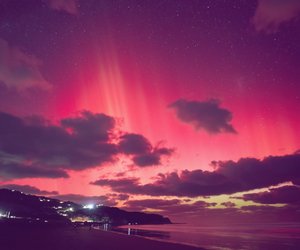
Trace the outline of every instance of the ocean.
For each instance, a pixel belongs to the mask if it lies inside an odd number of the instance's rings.
[[[174,242],[196,246],[211,250],[264,250],[286,250],[300,249],[300,224],[295,223],[293,224],[270,224],[266,225],[262,224],[251,225],[220,226],[197,226],[185,224],[155,225],[144,225],[124,226],[111,229],[113,231],[126,234],[133,236],[139,236],[163,241]]]

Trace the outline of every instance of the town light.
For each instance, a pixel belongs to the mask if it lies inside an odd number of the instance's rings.
[[[83,208],[86,209],[94,209],[95,207],[95,205],[93,204],[86,204],[88,205],[84,205]]]

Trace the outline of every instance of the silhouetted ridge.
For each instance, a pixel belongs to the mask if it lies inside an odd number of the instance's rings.
[[[169,219],[158,214],[151,214],[139,212],[128,212],[115,207],[110,207],[99,205],[93,205],[92,207],[88,207],[68,201],[68,202],[41,196],[30,195],[14,190],[4,189],[0,189],[0,220],[26,221],[32,223],[67,223],[74,222],[81,223],[85,222],[106,223],[114,225],[135,224],[168,224],[172,222]]]

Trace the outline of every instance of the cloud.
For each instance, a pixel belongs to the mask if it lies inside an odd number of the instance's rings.
[[[203,201],[198,201],[190,204],[184,203],[182,203],[182,201],[178,199],[143,199],[141,200],[130,200],[124,203],[125,208],[129,210],[136,211],[145,211],[151,209],[156,209],[161,210],[160,214],[161,213],[165,215],[172,216],[177,215],[181,216],[184,214],[186,215],[191,214],[195,214],[206,211],[207,208],[215,207],[216,203],[211,203]]]
[[[269,191],[256,193],[244,194],[241,198],[246,201],[250,200],[258,203],[267,204],[299,204],[300,206],[300,187],[288,185],[284,186],[283,186],[276,188],[270,188]]]
[[[282,183],[299,179],[300,175],[299,167],[300,165],[300,154],[292,154],[281,156],[270,156],[260,160],[253,158],[243,158],[236,162],[232,161],[218,162],[213,163],[215,170],[210,172],[201,170],[184,170],[179,174],[175,172],[164,174],[159,174],[154,182],[146,184],[140,184],[139,179],[135,178],[105,179],[100,179],[90,184],[105,186],[109,186],[113,191],[124,193],[149,195],[156,196],[167,196],[192,197],[212,195],[231,194],[239,192],[268,187],[272,185],[276,185]]]
[[[69,129],[74,135],[87,142],[101,141],[105,142],[109,140],[110,135],[115,126],[115,120],[111,117],[104,114],[95,114],[87,111],[83,111],[80,116],[70,118],[66,118],[61,120],[61,125],[65,128]]]
[[[226,109],[220,107],[220,103],[218,100],[198,101],[191,101],[180,99],[170,104],[169,107],[174,109],[179,120],[185,123],[192,125],[197,130],[202,129],[211,134],[216,134],[224,132],[231,133],[236,133],[236,131],[230,123],[232,119],[232,113]]]
[[[156,165],[161,165],[161,160],[163,156],[170,156],[174,153],[174,149],[159,146],[153,147],[149,141],[143,136],[139,134],[129,133],[131,134],[126,134],[120,137],[119,148],[120,152],[128,155],[132,155],[132,159],[135,165],[142,167]]]
[[[232,208],[236,206],[236,204],[230,201],[225,202],[221,203],[221,205],[225,206],[227,208]]]
[[[190,220],[191,222],[200,221],[202,225],[223,225],[234,224],[239,226],[237,229],[242,225],[250,224],[254,224],[253,230],[258,231],[256,230],[260,230],[257,226],[258,222],[261,226],[264,222],[267,226],[267,223],[278,223],[279,218],[281,223],[299,221],[300,217],[300,213],[299,206],[285,206],[281,207],[269,206],[244,206],[240,208],[235,207],[227,208],[205,208],[196,212],[198,213],[190,214],[184,214],[185,218]],[[261,230],[266,230],[266,227],[262,227]],[[180,217],[180,214],[175,215]],[[251,230],[251,227],[247,228]],[[190,216],[190,219],[187,217]]]
[[[164,208],[165,214],[168,215],[172,216],[177,215],[175,216],[180,216],[185,215],[183,216],[195,215],[203,213],[205,214],[206,213],[216,205],[217,204],[213,202],[211,203],[203,201],[197,201],[197,202],[190,204],[179,204],[167,207]]]
[[[166,148],[157,148],[155,149],[154,149],[150,152],[141,155],[137,155],[133,157],[133,161],[136,165],[140,167],[157,165],[161,165],[161,158],[164,156],[170,156],[174,153],[174,149]]]
[[[68,178],[69,176],[64,170],[58,169],[52,169],[44,167],[39,165],[29,164],[14,164],[4,163],[1,158],[0,161],[0,179],[5,180],[13,179],[32,178]]]
[[[122,194],[112,193],[113,194],[108,194],[109,197],[117,200],[123,201],[127,200],[130,196],[126,194]]]
[[[41,190],[33,186],[27,185],[9,184],[4,185],[0,186],[0,188],[6,188],[12,190],[16,190],[25,193],[35,195],[56,195],[59,193],[56,191],[51,191]]]
[[[90,183],[90,184],[102,186],[110,186],[114,191],[122,193],[124,192],[121,190],[127,190],[123,193],[134,193],[131,189],[139,186],[139,179],[137,178],[129,178],[111,179],[107,179],[101,178],[103,179],[100,179]]]
[[[274,33],[277,31],[281,24],[286,23],[297,18],[300,13],[300,1],[296,0],[259,0],[258,5],[253,18],[253,22],[257,31],[262,32],[270,33]]]
[[[4,83],[8,88],[13,88],[19,90],[23,90],[31,88],[37,88],[45,90],[51,89],[51,85],[44,77],[41,71],[40,72],[41,61],[32,55],[29,55],[20,50],[19,48],[10,46],[7,41],[0,38],[0,82]]]
[[[119,139],[119,134],[115,130],[115,119],[104,114],[97,114],[86,111],[82,111],[75,116],[63,119],[56,124],[51,123],[43,118],[37,116],[22,118],[0,111],[0,176],[5,179],[37,177],[47,177],[51,178],[68,177],[66,170],[81,170],[101,166],[117,161],[120,154],[130,157],[137,166],[160,165],[162,156],[170,156],[174,150],[157,145],[155,148],[141,135],[135,134],[135,137],[129,137],[133,134],[127,134]],[[136,144],[136,138],[141,138],[150,145],[147,149],[141,144]],[[129,148],[136,150],[133,155],[124,149]],[[129,146],[132,142],[133,146]]]
[[[125,206],[132,209],[137,210],[142,210],[146,208],[159,209],[163,209],[170,206],[174,205],[178,205],[180,202],[180,200],[178,199],[165,200],[161,199],[145,199],[141,200],[130,200],[124,203]]]
[[[70,14],[76,15],[77,13],[78,15],[78,8],[79,4],[78,0],[48,0],[49,7],[54,10],[60,11],[64,11]]]
[[[4,113],[0,113],[0,152],[3,152],[0,161],[6,160],[7,164],[7,157],[3,157],[4,154],[9,155],[16,160],[27,168],[19,168],[14,172],[19,174],[24,169],[24,174],[37,166],[37,170],[45,171],[44,168],[50,169],[68,169],[79,170],[97,166],[114,161],[114,157],[117,152],[116,145],[109,142],[108,135],[113,128],[114,124],[113,118],[102,114],[93,114],[89,112],[82,112],[76,117],[61,120],[61,125],[54,125],[43,120],[43,118],[37,119],[23,119]],[[10,166],[14,165],[13,169],[17,168],[17,162],[12,162]]]
[[[150,151],[152,147],[150,143],[144,136],[138,134],[134,134],[133,133],[129,134],[126,134],[120,137],[119,147],[120,151],[126,154],[144,154]]]
[[[84,205],[87,204],[102,204],[106,206],[113,206],[117,205],[117,202],[109,197],[105,196],[88,196],[76,194],[66,194],[62,195],[57,195],[50,197],[53,198],[65,201],[72,201],[72,202]]]

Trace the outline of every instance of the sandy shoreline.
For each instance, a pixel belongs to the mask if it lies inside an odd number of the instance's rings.
[[[118,233],[103,231],[95,229],[90,230],[86,228],[54,227],[46,227],[42,228],[34,227],[30,228],[13,226],[14,227],[6,227],[0,226],[0,235],[1,249],[6,250],[120,250],[134,249],[149,250],[195,250],[200,248],[190,246],[164,242],[137,237]]]

